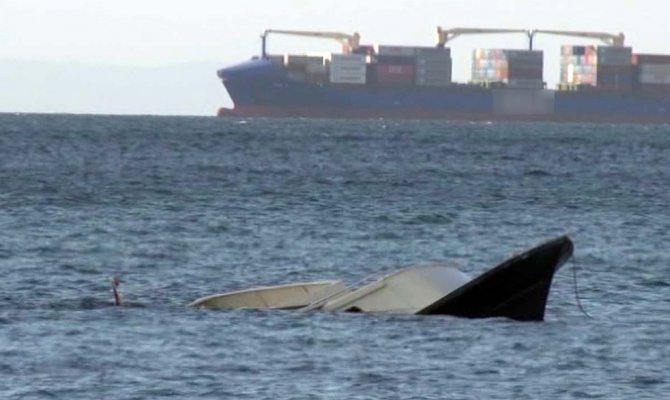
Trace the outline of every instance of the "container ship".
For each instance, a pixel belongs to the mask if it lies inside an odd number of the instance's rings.
[[[634,53],[632,48],[624,44],[625,35],[596,32],[476,28],[456,28],[446,30],[438,27],[437,45],[430,46],[363,45],[358,34],[285,30],[267,30],[261,35],[262,45],[261,55],[243,63],[220,69],[217,73],[234,103],[234,108],[220,108],[217,116],[252,117],[386,118],[470,120],[475,121],[538,121],[628,123],[670,123],[670,55]],[[461,83],[452,81],[452,61],[450,48],[446,44],[462,34],[518,33],[527,35],[529,43],[528,49],[473,49],[471,81]],[[533,50],[533,40],[536,34],[564,35],[599,40],[601,45],[561,45],[560,78],[557,88],[549,89],[543,79],[543,51]],[[266,49],[267,39],[270,34],[282,34],[333,39],[342,43],[342,52],[319,56],[296,54],[281,55],[269,54]]]

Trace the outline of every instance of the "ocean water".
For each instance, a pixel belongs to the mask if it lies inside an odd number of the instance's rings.
[[[661,399],[670,395],[670,126],[312,120],[287,120],[3,114],[0,123],[0,399],[526,399]],[[565,233],[575,241],[575,258],[556,274],[544,323],[521,323],[505,319],[471,320],[444,317],[192,309],[185,305],[203,295],[253,286],[319,279],[344,279],[350,282],[417,261],[445,260],[476,276],[513,254]],[[126,307],[114,307],[109,278],[119,275]]]

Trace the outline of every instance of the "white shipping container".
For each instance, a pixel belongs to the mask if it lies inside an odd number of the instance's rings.
[[[335,53],[331,55],[331,64],[366,64],[366,55],[352,54],[345,54]]]
[[[331,81],[334,80],[350,79],[357,80],[365,80],[366,78],[366,73],[355,73],[347,72],[331,71],[329,75]]]
[[[561,70],[564,70],[570,68],[576,73],[595,73],[597,69],[596,65],[586,64],[562,64],[561,66]]]
[[[286,64],[291,65],[323,65],[324,58],[320,56],[296,55],[286,55]]]
[[[349,80],[347,79],[356,80],[365,80],[366,76],[366,74],[357,74],[337,73],[332,73],[329,75],[332,82],[332,80],[338,81],[336,80]]]
[[[332,72],[333,71],[352,72],[360,73],[358,72],[365,72],[366,68],[366,65],[346,64],[345,65],[339,64],[331,64],[330,68]]]
[[[366,82],[366,77],[364,76],[332,76],[331,74],[330,82],[333,83],[359,84],[365,84]]]
[[[481,69],[477,70],[473,70],[473,78],[475,77],[483,79],[489,79],[498,78],[498,74],[496,69]]]
[[[335,83],[358,84],[366,84],[366,55],[352,54],[337,54],[332,54],[329,74],[330,82]]]
[[[337,68],[344,67],[350,68],[354,67],[363,68],[367,65],[365,62],[363,62],[341,61],[334,61],[329,64],[333,67]]]

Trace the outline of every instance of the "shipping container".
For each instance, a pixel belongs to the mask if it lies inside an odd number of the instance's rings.
[[[632,59],[633,64],[670,64],[670,55],[660,54],[633,54]]]
[[[598,74],[623,75],[628,75],[628,74],[632,75],[635,69],[634,65],[612,65],[602,64],[598,63],[596,70]]]
[[[376,58],[376,64],[393,65],[415,65],[415,58],[411,57],[392,55],[378,55]]]
[[[638,81],[643,84],[670,84],[670,64],[643,64],[638,66]]]
[[[597,63],[600,65],[632,65],[632,48],[630,47],[599,46],[598,45],[597,52]]]
[[[543,80],[543,70],[534,68],[513,68],[509,67],[507,75],[508,79],[530,79]]]
[[[282,53],[282,55],[267,55],[267,58],[272,62],[278,65],[283,66],[284,66],[285,57]]]
[[[337,84],[349,84],[362,85],[366,84],[366,75],[361,76],[347,75],[336,75],[330,74],[330,83]]]
[[[439,68],[422,66],[416,68],[416,84],[420,86],[446,86],[452,83],[452,66],[450,61],[447,65]]]
[[[509,84],[510,80],[515,80],[515,84],[519,87],[531,87],[535,88],[544,86],[543,79],[543,52],[539,51],[499,49],[475,49],[473,53],[472,76],[472,81],[476,83],[489,82],[503,82]]]
[[[416,47],[416,57],[430,58],[433,57],[451,57],[451,52],[449,47]]]
[[[599,63],[597,67],[597,84],[598,88],[619,88],[629,90],[634,82],[634,67],[631,65],[613,65],[601,64]]]
[[[517,63],[520,65],[543,65],[543,51],[513,50],[505,50],[505,54],[507,59],[509,63]]]
[[[380,56],[388,56],[409,57],[411,58],[416,56],[417,48],[412,46],[406,46],[384,45],[379,45],[376,53]]]
[[[327,73],[329,68],[328,66],[321,64],[307,64],[305,68],[305,72],[308,74],[320,74]]]
[[[560,87],[569,88],[572,90],[582,90],[586,87],[594,86],[597,81],[597,50],[596,46],[585,46],[563,45],[561,49],[560,74]]]
[[[420,86],[445,86],[451,84],[452,70],[452,66],[451,53],[449,48],[434,48],[417,48],[416,65],[416,84]]]
[[[413,85],[415,78],[415,67],[412,65],[393,65],[377,64],[373,66],[375,81],[378,85],[385,86],[404,86]]]
[[[333,83],[365,84],[366,80],[366,56],[357,54],[332,54],[330,66],[329,70],[330,74],[330,81]]]
[[[322,65],[324,58],[319,56],[297,55],[286,55],[286,65],[302,65],[313,64]]]

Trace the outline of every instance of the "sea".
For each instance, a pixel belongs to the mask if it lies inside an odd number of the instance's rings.
[[[369,120],[237,119],[195,117],[0,114],[0,399],[665,399],[670,392],[670,126]],[[445,261],[474,277],[518,253],[563,234],[574,241],[574,256],[554,277],[544,322],[520,322],[502,318],[470,320],[455,317],[258,310],[206,310],[186,306],[199,297],[243,288],[311,280],[338,279],[351,283],[372,274],[390,272],[416,262]],[[119,276],[123,306],[115,307],[110,281]]]

